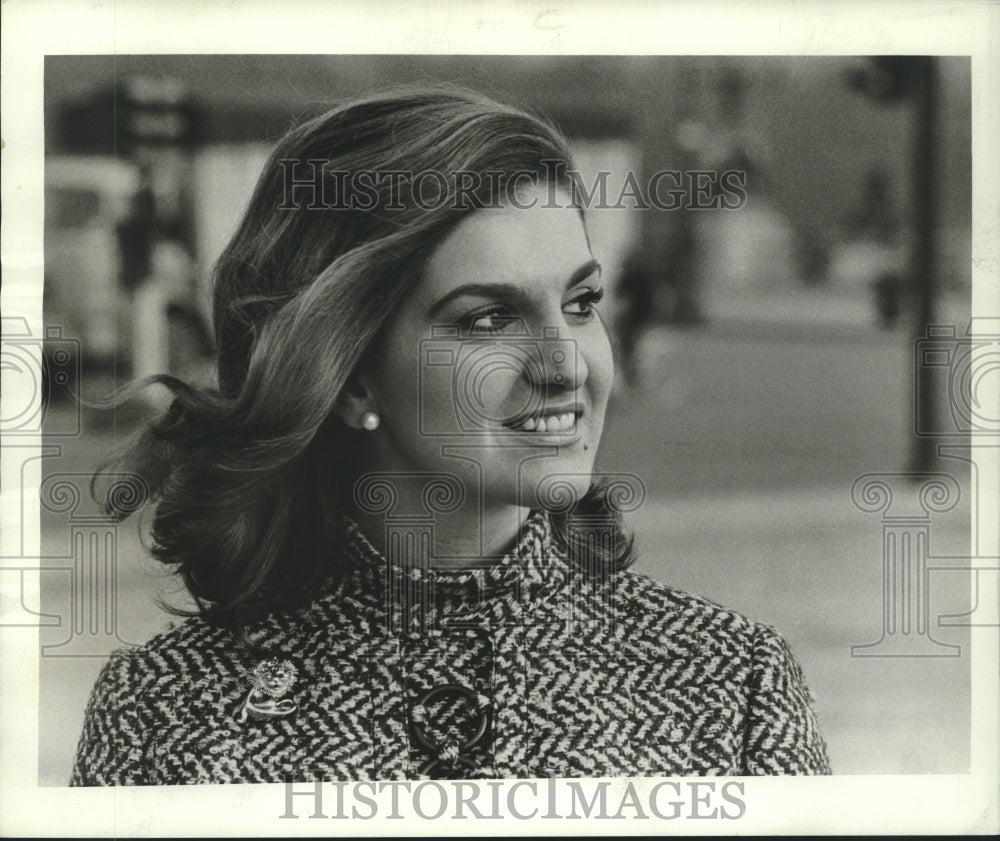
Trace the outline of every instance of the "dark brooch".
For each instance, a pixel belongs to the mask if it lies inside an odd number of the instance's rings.
[[[294,684],[297,676],[297,669],[291,662],[274,658],[259,662],[253,669],[250,688],[240,714],[240,720],[245,722],[247,715],[256,720],[264,720],[288,715],[297,711],[297,706],[291,699],[282,697],[288,693]]]
[[[467,754],[483,741],[491,725],[491,702],[487,697],[457,685],[444,685],[428,691],[410,708],[410,730],[413,738],[432,758],[419,771],[426,776],[443,772],[457,772],[460,766],[469,771],[476,771],[476,765]],[[463,738],[452,738],[439,741],[428,732],[429,709],[434,702],[448,696],[469,702],[475,711],[471,731]]]

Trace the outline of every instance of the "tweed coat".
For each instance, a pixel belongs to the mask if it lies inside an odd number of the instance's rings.
[[[779,633],[727,609],[628,571],[605,576],[586,574],[555,547],[547,517],[537,513],[530,517],[515,547],[498,565],[462,571],[397,567],[387,563],[352,523],[346,528],[346,575],[331,581],[310,605],[290,615],[272,616],[249,629],[252,640],[267,645],[270,658],[261,666],[227,631],[195,618],[170,628],[139,648],[115,651],[102,671],[90,697],[71,779],[72,786],[377,779],[804,774],[830,773],[825,747],[799,666]]]

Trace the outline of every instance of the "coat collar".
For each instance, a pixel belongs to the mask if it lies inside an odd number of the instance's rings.
[[[526,614],[559,603],[558,595],[565,592],[574,573],[574,567],[554,539],[550,519],[543,511],[533,511],[526,520],[511,550],[493,564],[483,565],[478,561],[467,568],[440,568],[425,566],[409,566],[387,559],[375,549],[353,521],[345,519],[344,558],[347,574],[339,589],[381,594],[383,603],[390,604],[398,597],[399,616],[417,613],[434,624],[461,619],[464,626],[522,621]]]

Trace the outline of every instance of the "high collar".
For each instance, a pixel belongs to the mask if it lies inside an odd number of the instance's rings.
[[[521,621],[527,613],[548,612],[564,601],[556,597],[567,589],[575,568],[554,540],[550,520],[544,512],[533,511],[523,525],[511,550],[495,562],[484,566],[478,561],[467,568],[443,568],[424,565],[407,565],[396,560],[390,561],[374,547],[352,520],[345,519],[344,562],[348,574],[342,586],[371,594],[400,596],[406,607],[399,615],[410,615],[410,625],[415,621],[414,614],[419,614],[436,626],[459,620],[464,627]]]

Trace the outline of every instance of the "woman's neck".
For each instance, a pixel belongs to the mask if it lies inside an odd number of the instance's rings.
[[[386,513],[373,513],[354,506],[350,514],[372,546],[391,562],[415,566],[423,565],[440,568],[467,568],[493,565],[515,546],[518,535],[530,512],[528,508],[511,505],[501,505],[480,508],[479,499],[467,499],[453,511],[428,516],[420,500],[412,505],[401,493],[391,511]]]

